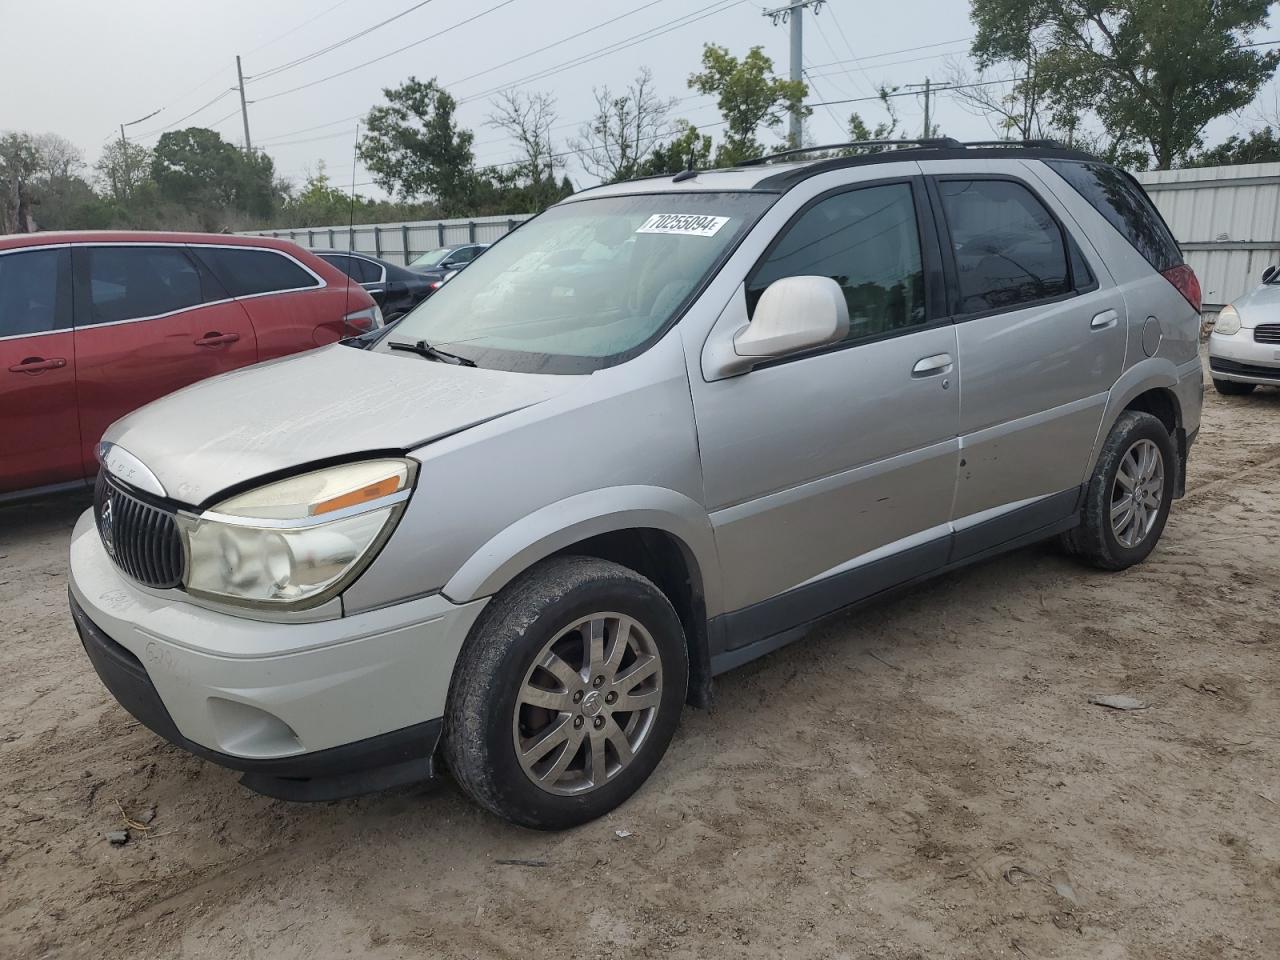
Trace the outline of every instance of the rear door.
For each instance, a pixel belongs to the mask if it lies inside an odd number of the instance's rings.
[[[115,420],[146,403],[196,381],[257,361],[256,333],[245,311],[233,300],[211,274],[200,266],[182,245],[106,244],[77,246],[73,250],[76,298],[75,342],[83,460],[88,474],[96,471],[95,448],[106,428]]]
[[[943,240],[955,312],[959,361],[965,373],[960,415],[961,456],[953,518],[956,528],[955,558],[971,555],[1067,517],[1074,511],[1083,466],[1088,462],[1110,389],[1123,368],[1126,345],[1126,305],[1095,253],[1074,236],[1067,213],[1018,175],[994,172],[934,177],[930,188],[943,222]],[[926,171],[945,162],[925,162]]]
[[[257,335],[260,359],[268,359],[335,342],[349,334],[343,319],[346,313],[361,309],[368,301],[364,292],[357,286],[359,298],[351,296],[345,285],[329,285],[323,277],[296,257],[280,250],[247,246],[192,245],[192,251],[248,313]]]
[[[0,494],[83,479],[76,401],[75,349],[72,325],[70,246],[63,245],[0,251]]]

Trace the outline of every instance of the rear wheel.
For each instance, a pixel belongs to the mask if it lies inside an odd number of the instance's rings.
[[[1257,385],[1252,383],[1245,383],[1214,378],[1212,382],[1216,391],[1221,394],[1231,396],[1246,395],[1252,393],[1255,389]]]
[[[1121,414],[1107,438],[1086,489],[1080,525],[1063,536],[1063,542],[1070,553],[1101,569],[1120,570],[1145,560],[1160,538],[1172,503],[1177,466],[1176,451],[1171,436],[1161,421],[1149,414],[1129,411]]]
[[[685,696],[688,673],[685,637],[678,617],[665,596],[649,580],[619,565],[587,557],[566,557],[542,563],[515,581],[493,600],[461,652],[451,688],[446,716],[444,752],[450,769],[465,792],[488,810],[524,826],[560,830],[606,814],[632,794],[657,766],[674,733]]]

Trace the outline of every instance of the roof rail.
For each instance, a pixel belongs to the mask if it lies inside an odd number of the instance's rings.
[[[960,145],[966,147],[996,147],[1072,149],[1060,141],[1048,138],[1032,138],[1028,139],[990,140],[976,141],[967,141]]]
[[[773,160],[815,152],[840,149],[875,147],[924,147],[957,148],[966,146],[959,141],[949,137],[939,138],[905,139],[887,139],[856,141],[797,148],[787,150],[751,159],[743,162],[738,166],[747,166],[762,165]]]

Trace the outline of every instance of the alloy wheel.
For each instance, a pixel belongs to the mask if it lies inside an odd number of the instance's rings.
[[[584,617],[560,631],[542,648],[519,688],[513,724],[513,741],[519,765],[534,784],[555,795],[575,795],[598,789],[630,765],[652,731],[662,695],[662,661],[652,634],[631,616],[606,611]]]
[[[1110,515],[1113,533],[1120,544],[1130,549],[1138,546],[1150,532],[1159,514],[1163,499],[1165,478],[1163,457],[1158,446],[1151,439],[1140,439],[1134,443],[1120,460],[1112,493]]]

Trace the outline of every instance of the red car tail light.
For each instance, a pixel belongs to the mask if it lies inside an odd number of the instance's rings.
[[[1193,269],[1188,264],[1180,264],[1162,272],[1162,276],[1170,282],[1184,297],[1197,312],[1201,312],[1202,302],[1202,293],[1199,281]]]

